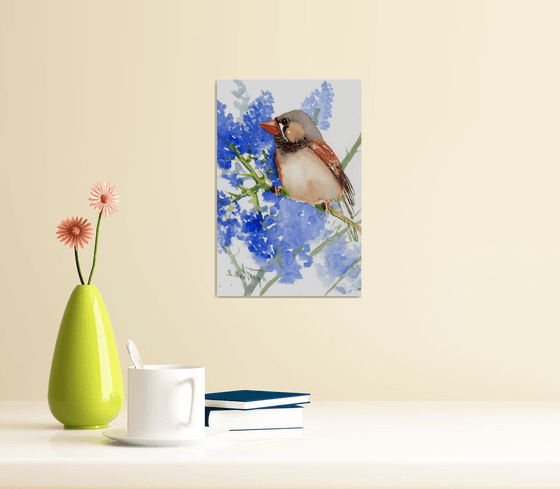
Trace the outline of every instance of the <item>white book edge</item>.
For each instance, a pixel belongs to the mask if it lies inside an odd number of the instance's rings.
[[[233,430],[276,429],[289,429],[303,427],[303,408],[284,408],[280,407],[273,409],[239,410],[219,410],[210,412],[208,418],[208,426],[218,428]]]

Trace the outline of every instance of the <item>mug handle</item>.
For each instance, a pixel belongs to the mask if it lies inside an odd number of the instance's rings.
[[[195,398],[195,394],[198,390],[197,386],[196,388],[196,383],[193,378],[187,378],[189,379],[185,379],[179,384],[183,384],[185,383],[190,385],[191,387],[191,404],[189,414],[189,418],[187,422],[182,422],[181,424],[186,428],[190,428],[193,421],[193,411]]]

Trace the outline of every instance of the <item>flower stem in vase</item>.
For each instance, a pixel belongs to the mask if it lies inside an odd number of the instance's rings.
[[[81,284],[84,285],[84,281],[79,263],[78,252],[76,247],[74,247],[75,255],[75,259],[78,272]]]
[[[94,254],[92,266],[89,277],[88,281],[88,285],[90,285],[94,270],[95,269],[97,252],[99,231],[102,214],[101,211],[98,218],[98,220],[96,230],[95,244],[94,249]]]

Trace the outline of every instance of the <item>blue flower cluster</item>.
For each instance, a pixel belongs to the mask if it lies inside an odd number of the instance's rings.
[[[344,275],[348,274],[335,288],[340,292],[345,294],[353,290],[361,290],[361,263],[355,264],[361,255],[360,246],[348,243],[344,236],[334,238],[330,244],[323,253],[324,259],[324,264],[320,263],[316,263],[317,275],[323,283],[327,287],[337,282],[338,279]]]
[[[321,90],[315,89],[304,101],[301,106],[301,110],[308,114],[313,120],[316,116],[317,111],[318,112],[316,125],[321,130],[327,130],[331,126],[328,120],[332,115],[332,103],[334,96],[334,92],[331,85],[326,81],[321,84]]]
[[[232,199],[226,195],[223,191],[217,191],[217,241],[221,248],[226,247],[230,247],[232,243],[232,239],[239,233],[241,227],[239,219],[240,211],[239,202],[234,202],[232,207]]]
[[[239,148],[242,144],[243,138],[243,129],[241,125],[235,121],[233,115],[225,113],[226,105],[217,100],[217,157],[218,167],[225,170],[230,170],[232,166],[231,160],[235,158],[235,154],[230,147],[230,143]]]
[[[222,169],[222,174],[235,188],[244,181],[237,176],[242,167],[232,168],[232,162],[237,157],[231,148],[229,144],[233,144],[242,155],[252,155],[255,167],[264,171],[272,181],[273,185],[280,185],[272,156],[275,148],[273,136],[260,128],[259,124],[273,118],[273,110],[274,98],[269,91],[263,91],[249,106],[247,111],[243,115],[243,123],[236,122],[231,113],[226,115],[226,105],[217,101],[217,141],[218,167]]]
[[[234,244],[248,250],[254,262],[266,273],[274,273],[280,283],[293,284],[302,279],[302,270],[315,265],[320,279],[329,287],[348,271],[359,255],[359,246],[349,244],[344,235],[336,239],[319,254],[315,256],[311,253],[315,247],[333,235],[334,231],[330,228],[327,214],[308,204],[294,201],[286,197],[278,196],[272,192],[259,190],[256,195],[247,195],[240,193],[245,189],[253,187],[255,183],[240,163],[231,145],[255,168],[260,171],[275,185],[279,185],[274,157],[275,144],[271,135],[259,127],[260,123],[272,119],[274,115],[274,100],[271,92],[265,91],[248,105],[241,124],[230,114],[226,114],[226,106],[218,101],[217,106],[218,151],[217,160],[220,176],[232,186],[231,193],[219,190],[217,194],[217,229],[218,249],[220,253]],[[320,109],[319,116],[323,129],[328,128],[328,120],[331,116],[332,88],[326,81],[305,100],[304,105],[310,110]],[[339,293],[345,294],[359,288],[360,266],[354,268],[336,288]]]
[[[302,267],[310,267],[314,260],[308,255],[311,250],[311,243],[315,242],[317,238],[326,236],[327,213],[318,210],[313,206],[305,203],[297,202],[285,197],[279,197],[269,191],[263,195],[263,200],[271,205],[267,207],[268,213],[264,220],[269,241],[274,244],[275,258],[268,266],[267,271],[274,271],[281,276],[280,283],[292,284],[302,278],[301,271]]]

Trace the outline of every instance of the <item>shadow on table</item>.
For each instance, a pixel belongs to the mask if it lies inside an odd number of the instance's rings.
[[[59,430],[63,430],[63,425],[54,423],[53,424],[37,423],[0,423],[0,430]]]
[[[59,456],[73,458],[81,458],[85,456],[106,456],[104,451],[105,447],[113,447],[120,448],[125,447],[131,450],[146,450],[157,457],[167,457],[168,449],[175,449],[175,452],[179,451],[181,457],[198,459],[204,458],[206,451],[210,449],[223,448],[218,446],[201,448],[197,447],[150,447],[126,444],[107,438],[102,435],[102,430],[90,430],[87,435],[77,431],[70,431],[66,430],[55,434],[49,438],[49,443],[54,452]],[[223,446],[228,445],[225,442]]]
[[[100,446],[104,445],[111,446],[118,446],[122,445],[107,438],[102,435],[102,429],[97,430],[62,430],[50,437],[49,441],[52,447],[70,447],[78,445],[93,445]]]
[[[76,431],[64,431],[51,436],[49,441],[52,447],[64,448],[79,445],[92,445],[99,446],[122,447],[128,447],[132,449],[138,449],[155,448],[138,445],[129,444],[107,438],[103,436],[101,430],[97,432],[90,432],[89,436],[80,434]],[[175,447],[155,447],[156,449],[163,448],[177,448]]]

